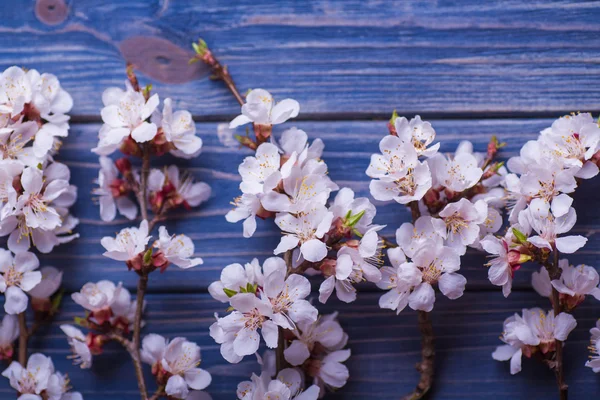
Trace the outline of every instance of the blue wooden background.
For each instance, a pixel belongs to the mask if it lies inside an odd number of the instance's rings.
[[[146,332],[187,337],[203,346],[203,365],[214,376],[209,391],[215,399],[232,399],[237,384],[257,368],[252,358],[234,366],[225,363],[208,332],[215,311],[223,311],[222,305],[212,300],[205,290],[226,264],[268,258],[280,235],[270,222],[260,224],[253,239],[243,239],[240,226],[223,220],[239,183],[237,167],[247,152],[223,147],[216,138],[217,123],[228,122],[240,109],[223,86],[210,81],[201,65],[188,66],[190,42],[202,36],[229,67],[241,90],[264,87],[277,96],[293,97],[302,103],[297,125],[311,136],[324,139],[331,177],[342,186],[349,186],[362,195],[368,195],[368,181],[363,172],[381,137],[386,134],[386,120],[393,109],[408,116],[418,113],[433,121],[444,151],[452,151],[460,140],[469,139],[482,151],[492,133],[509,143],[503,157],[516,155],[520,146],[562,114],[572,111],[600,111],[600,4],[593,2],[504,1],[260,0],[131,0],[5,0],[0,3],[0,68],[16,65],[56,74],[75,100],[71,134],[60,153],[60,160],[72,167],[73,180],[79,187],[80,201],[73,211],[81,220],[81,239],[42,257],[43,264],[63,268],[67,293],[78,290],[84,282],[110,278],[134,289],[137,278],[121,264],[102,257],[100,239],[128,225],[127,221],[101,222],[90,193],[99,165],[90,148],[94,145],[100,124],[101,91],[108,86],[123,85],[125,59],[143,66],[140,79],[194,114],[205,148],[200,158],[179,162],[212,186],[214,195],[204,206],[192,212],[175,214],[168,224],[170,231],[189,234],[206,264],[184,272],[175,268],[151,277]],[[433,318],[437,341],[436,385],[431,399],[543,399],[555,397],[554,376],[541,365],[526,359],[521,374],[510,377],[508,365],[493,361],[490,356],[497,344],[504,318],[524,307],[549,305],[529,288],[531,267],[517,273],[514,293],[507,300],[488,281],[483,256],[469,251],[462,268],[469,281],[466,295],[455,301],[438,299]],[[413,367],[420,350],[415,312],[405,310],[399,317],[377,307],[378,292],[367,286],[351,306],[331,302],[323,311],[339,309],[341,322],[349,334],[351,378],[347,386],[328,399],[395,399],[412,388],[418,377]],[[51,355],[58,369],[69,373],[73,384],[89,400],[138,398],[131,362],[119,348],[111,346],[90,371],[81,371],[65,359],[70,350],[58,327],[82,312],[68,299],[57,321],[31,341],[32,348]],[[579,324],[566,347],[567,377],[573,399],[589,398],[600,390],[599,378],[583,365],[587,358],[588,332],[600,315],[600,304],[589,300],[575,312]],[[579,218],[576,231],[589,237],[589,243],[571,261],[599,265],[600,181],[585,182],[575,197]],[[389,236],[410,216],[400,205],[381,205],[376,222],[388,224],[383,233]],[[0,398],[13,398],[7,380],[0,380]]]

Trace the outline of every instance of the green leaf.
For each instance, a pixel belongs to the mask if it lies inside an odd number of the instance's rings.
[[[248,282],[246,287],[246,291],[249,293],[255,293],[256,291],[254,286]]]
[[[198,44],[194,42],[193,44],[192,42],[192,46],[195,52],[195,53],[199,54],[200,52],[200,48]]]
[[[512,231],[516,238],[520,243],[526,243],[527,241],[527,237],[521,232],[517,229],[516,228],[512,228]]]
[[[75,317],[74,319],[74,323],[79,326],[86,327],[88,326],[88,321],[84,318],[79,317]]]
[[[396,119],[399,117],[396,110],[394,110],[391,117],[389,121],[389,123],[394,124]]]
[[[143,260],[144,264],[148,264],[147,265],[151,263],[153,250],[151,249],[153,248],[149,248],[146,252],[143,257]]]
[[[60,289],[51,299],[51,314],[53,314],[57,313],[60,307],[64,293],[64,289]]]
[[[346,225],[350,227],[354,227],[361,219],[364,215],[366,211],[367,210],[362,210],[362,211],[358,213],[353,215],[346,219]]]
[[[43,167],[42,163],[38,163],[37,166],[38,169],[41,170],[43,169]]]
[[[230,298],[237,294],[237,292],[233,290],[227,288],[223,288],[224,293]]]

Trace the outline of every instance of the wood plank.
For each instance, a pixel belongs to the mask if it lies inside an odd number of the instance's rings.
[[[169,231],[188,234],[195,242],[198,255],[204,258],[204,265],[185,271],[171,267],[166,274],[151,276],[150,291],[202,291],[214,280],[218,278],[223,267],[234,262],[246,263],[256,256],[262,261],[271,255],[281,234],[271,221],[260,221],[256,236],[250,239],[243,239],[241,224],[230,224],[223,220],[231,199],[239,195],[237,167],[249,151],[225,148],[218,142],[215,123],[197,124],[199,134],[204,142],[204,151],[200,157],[190,161],[178,161],[180,166],[187,167],[199,178],[209,183],[213,190],[213,197],[203,206],[190,212],[175,212],[167,224]],[[130,288],[135,285],[135,276],[126,270],[124,264],[102,257],[101,237],[113,234],[129,224],[122,218],[110,223],[100,221],[98,208],[92,205],[93,199],[91,192],[98,168],[97,157],[88,150],[94,146],[99,124],[76,124],[60,153],[60,159],[72,168],[73,182],[79,186],[79,200],[73,211],[82,220],[78,230],[82,237],[72,244],[59,247],[50,255],[42,256],[43,264],[57,265],[65,270],[65,286],[68,291],[78,290],[86,281],[96,281],[110,276],[113,280],[121,280]],[[368,196],[368,178],[364,173],[369,161],[370,154],[378,151],[378,142],[386,133],[385,122],[301,122],[298,127],[305,130],[311,138],[321,137],[326,144],[324,158],[328,163],[331,177],[342,186],[349,186],[363,196]],[[462,120],[449,120],[433,121],[444,151],[453,151],[460,140],[470,139],[478,150],[484,150],[491,134],[496,134],[509,145],[502,153],[503,157],[514,156],[525,141],[535,137],[538,131],[550,124],[551,120],[534,120],[517,119],[476,121]],[[576,232],[590,235],[590,243],[572,260],[598,266],[600,238],[593,234],[600,226],[600,216],[595,205],[600,204],[600,181],[587,181],[576,197],[576,207],[580,215]],[[471,250],[463,262],[463,272],[468,277],[470,289],[493,289],[487,280],[484,256]],[[388,225],[382,233],[392,239],[397,228],[411,217],[404,207],[395,203],[385,205],[379,204],[379,212],[375,222]],[[531,269],[524,268],[515,277],[515,287],[529,287]],[[167,157],[165,166],[175,161]]]
[[[438,298],[433,315],[433,322],[436,335],[436,384],[432,399],[528,399],[550,399],[555,397],[554,375],[535,360],[524,359],[522,372],[514,377],[509,374],[509,365],[492,360],[491,353],[499,343],[503,320],[524,307],[547,307],[547,301],[532,293],[513,293],[507,300],[498,293],[469,293],[457,301]],[[340,321],[350,337],[349,344],[353,354],[348,363],[351,372],[349,384],[336,394],[328,395],[327,399],[395,399],[411,389],[418,376],[412,367],[419,357],[420,340],[414,311],[407,310],[396,316],[390,311],[377,308],[377,294],[363,294],[351,305],[332,303],[320,308],[325,313],[340,310]],[[148,295],[147,325],[143,333],[155,332],[169,337],[184,336],[202,346],[203,361],[201,366],[211,372],[214,381],[208,390],[215,400],[232,399],[236,385],[258,369],[255,360],[249,357],[237,365],[229,365],[221,358],[218,348],[208,334],[208,328],[214,320],[213,312],[223,312],[223,305],[214,301],[207,294],[180,295]],[[117,347],[111,347],[102,355],[95,358],[92,370],[82,371],[65,358],[69,353],[69,347],[58,326],[81,314],[81,308],[67,299],[56,323],[32,341],[31,347],[52,357],[57,369],[68,373],[74,387],[83,393],[85,400],[103,400],[110,396],[123,400],[138,399],[134,374],[127,356]],[[582,399],[600,391],[600,382],[590,369],[583,367],[588,355],[589,331],[600,314],[600,304],[589,298],[575,313],[579,326],[571,333],[566,349],[566,379],[570,386],[571,398]],[[8,398],[13,395],[7,381],[3,377],[0,381],[0,396]],[[154,387],[149,374],[149,386]]]
[[[301,101],[303,114],[387,115],[394,107],[406,113],[528,113],[600,109],[600,82],[594,78],[598,73],[599,28],[597,22],[599,3],[536,0],[523,3],[511,1],[485,2],[474,0],[452,2],[332,0],[293,1],[245,0],[225,4],[218,0],[198,2],[193,0],[149,2],[142,0],[88,0],[71,1],[17,0],[0,4],[2,42],[0,66],[21,65],[57,74],[75,100],[74,115],[99,115],[101,91],[109,85],[122,85],[125,59],[120,50],[127,49],[127,58],[140,64],[161,95],[173,97],[198,116],[231,115],[240,111],[223,86],[212,83],[198,65],[186,67],[190,43],[200,37],[206,39],[224,62],[228,64],[241,89],[264,87],[280,97],[291,96]]]

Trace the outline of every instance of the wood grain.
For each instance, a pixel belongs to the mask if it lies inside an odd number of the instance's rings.
[[[438,297],[432,319],[436,335],[436,385],[431,399],[553,399],[555,387],[553,375],[545,366],[534,360],[524,359],[522,372],[515,376],[510,376],[508,363],[495,362],[490,354],[500,342],[498,338],[501,332],[503,320],[524,307],[546,307],[548,301],[532,293],[514,293],[506,300],[498,293],[466,293],[462,299],[451,301]],[[419,356],[420,339],[416,324],[416,313],[408,309],[397,316],[392,311],[379,309],[377,305],[378,294],[361,294],[355,303],[348,305],[333,301],[325,306],[318,306],[323,313],[339,310],[341,323],[349,335],[349,346],[353,353],[348,363],[351,378],[347,386],[335,394],[325,397],[329,399],[370,399],[391,400],[410,390],[418,377],[413,367]],[[208,390],[215,400],[231,399],[238,381],[247,380],[252,371],[257,372],[258,365],[251,356],[236,365],[227,364],[219,354],[219,348],[208,334],[208,328],[214,321],[213,312],[224,313],[224,306],[205,294],[173,295],[149,295],[146,332],[153,332],[170,337],[183,336],[198,343],[202,348],[202,367],[212,373],[213,381]],[[110,396],[120,400],[133,400],[137,398],[135,378],[127,356],[117,347],[110,346],[103,355],[94,358],[94,367],[90,370],[81,370],[65,358],[71,352],[64,336],[57,327],[61,323],[69,323],[74,317],[82,315],[82,309],[69,299],[65,303],[57,321],[33,340],[31,344],[33,351],[41,351],[52,357],[57,368],[68,373],[74,387],[82,392],[86,400],[104,400]],[[571,386],[572,399],[583,399],[600,390],[600,382],[590,369],[584,367],[588,352],[589,330],[600,315],[600,304],[590,297],[576,312],[578,327],[571,333],[566,349],[567,381]],[[13,396],[4,379],[0,380],[0,396]],[[154,388],[152,377],[148,375],[149,387]]]
[[[150,285],[150,291],[202,291],[214,280],[218,278],[223,267],[234,262],[246,263],[257,256],[261,261],[271,256],[281,234],[271,221],[260,221],[254,238],[243,239],[241,224],[230,224],[225,221],[224,215],[231,207],[229,202],[239,194],[238,165],[249,152],[235,148],[226,148],[218,142],[215,123],[199,123],[196,128],[204,143],[204,151],[198,158],[188,161],[166,157],[165,166],[174,161],[211,185],[214,194],[208,202],[191,212],[175,211],[167,223],[168,231],[188,234],[195,242],[197,254],[204,258],[204,265],[185,271],[171,267],[165,274],[153,274]],[[65,285],[68,291],[78,290],[86,281],[96,281],[109,276],[131,288],[135,287],[135,275],[127,271],[124,264],[102,257],[101,237],[113,234],[130,223],[122,218],[109,223],[101,222],[91,191],[99,168],[97,157],[88,150],[95,145],[99,124],[76,124],[60,152],[60,160],[71,167],[73,183],[79,187],[79,200],[72,212],[82,220],[78,230],[82,237],[74,243],[56,248],[52,254],[42,257],[43,263],[57,265],[65,270]],[[385,122],[356,122],[301,122],[296,125],[307,132],[311,138],[321,137],[326,144],[324,158],[329,166],[330,176],[341,186],[352,187],[360,196],[368,196],[368,177],[364,174],[371,154],[378,151],[378,142],[386,133]],[[495,134],[509,145],[500,154],[505,158],[516,154],[525,141],[536,137],[539,131],[550,124],[551,120],[512,119],[475,121],[463,120],[433,120],[443,151],[453,151],[460,140],[471,140],[477,150],[484,150],[491,134]],[[579,221],[575,229],[578,233],[589,236],[590,242],[572,261],[598,265],[600,238],[595,232],[600,228],[600,216],[592,205],[600,203],[599,181],[586,181],[576,197],[576,207],[579,213]],[[484,257],[474,249],[464,258],[462,270],[472,289],[495,289],[488,281]],[[378,213],[375,222],[387,225],[382,234],[394,239],[395,230],[410,217],[404,206],[395,203],[385,204],[378,203]],[[529,287],[531,268],[523,268],[515,276],[515,286],[520,288]],[[276,136],[282,131],[275,129]]]
[[[386,116],[395,108],[405,113],[460,114],[525,114],[600,109],[600,84],[597,78],[600,42],[598,19],[599,3],[539,0],[524,2],[438,1],[322,0],[300,1],[242,0],[224,3],[219,0],[198,1],[92,0],[68,1],[65,17],[64,0],[13,0],[0,3],[2,44],[0,51],[0,69],[16,64],[57,74],[75,101],[74,115],[95,116],[99,114],[101,91],[109,85],[121,85],[124,79],[124,55],[135,58],[162,95],[178,99],[197,116],[234,115],[240,110],[224,88],[209,81],[207,72],[197,64],[188,68],[181,53],[190,52],[190,43],[200,37],[205,39],[228,66],[243,92],[249,88],[264,87],[280,97],[290,96],[300,101],[303,115],[335,117]],[[176,47],[153,46],[155,38],[167,41]],[[138,36],[137,52],[125,41]],[[182,80],[188,83],[178,85],[166,84]]]

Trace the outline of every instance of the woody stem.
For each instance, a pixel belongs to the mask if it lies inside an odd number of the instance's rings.
[[[24,367],[27,361],[27,345],[29,336],[28,331],[25,312],[21,312],[23,313],[18,314],[19,330],[19,356],[18,354],[19,363]]]
[[[435,350],[433,328],[429,317],[429,313],[424,311],[418,311],[418,322],[421,335],[422,359],[416,366],[417,371],[420,373],[420,378],[415,390],[411,393],[403,397],[403,400],[415,400],[423,398],[430,389],[433,383],[434,373]]]
[[[401,399],[405,400],[415,400],[423,398],[429,391],[433,384],[434,374],[435,349],[433,327],[428,312],[422,311],[418,311],[418,324],[421,336],[421,361],[416,364],[416,369],[420,374],[420,378],[415,390]],[[409,205],[411,211],[412,221],[414,225],[421,214],[417,202],[413,200]]]
[[[559,400],[568,400],[568,386],[565,382],[564,375],[563,348],[563,342],[559,340],[555,339],[555,364],[554,368],[559,394]],[[551,264],[546,264],[550,278],[553,280],[560,279],[562,272],[558,265],[559,254],[557,249],[554,249],[553,254],[553,260]],[[561,308],[559,294],[557,290],[552,285],[551,300],[555,318],[559,315],[562,310]]]
[[[127,350],[131,357],[133,362],[139,389],[141,396],[141,400],[148,400],[147,391],[144,379],[142,366],[141,362],[141,358],[139,354],[139,347],[135,347],[133,343],[125,338],[119,334],[113,333],[108,334],[109,339],[113,340],[119,343]]]
[[[287,363],[284,356],[285,346],[286,345],[284,335],[285,330],[281,327],[278,327],[278,343],[276,351],[276,374],[287,367]],[[288,250],[284,255],[285,263],[287,268],[286,277],[291,273],[292,269],[292,250]]]

